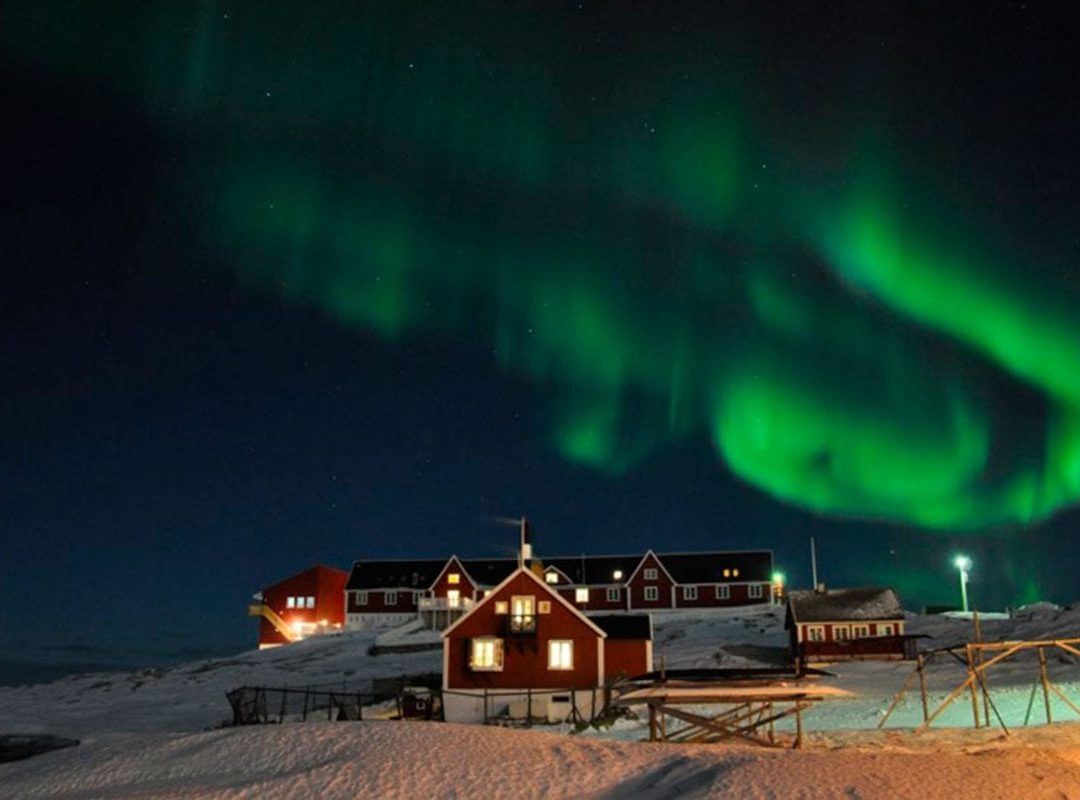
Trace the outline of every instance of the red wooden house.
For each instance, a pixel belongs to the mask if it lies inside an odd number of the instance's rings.
[[[785,626],[789,631],[792,653],[805,663],[834,661],[838,660],[899,659],[914,657],[914,638],[904,633],[905,614],[898,594],[890,588],[827,589],[823,585],[815,590],[789,591]]]
[[[647,615],[621,615],[617,618],[586,616],[531,568],[517,568],[443,633],[443,708],[447,721],[481,722],[505,709],[512,711],[528,699],[530,716],[554,720],[568,717],[575,702],[578,709],[600,709],[602,688],[617,675],[641,674],[652,669],[651,621]]]
[[[650,550],[643,554],[556,557],[543,559],[543,580],[576,607],[588,613],[667,610],[735,606],[770,602],[773,596],[771,551],[717,551],[693,553],[656,553]],[[434,627],[441,627],[462,614],[517,568],[518,559],[463,559],[453,555],[449,559],[357,561],[347,584],[347,627],[357,629],[390,627],[405,623],[419,614],[428,616]]]
[[[317,565],[264,588],[256,597],[257,601],[249,607],[249,614],[260,618],[258,645],[260,649],[277,646],[317,634],[342,629],[344,622],[344,592],[347,575],[344,571],[322,565]]]

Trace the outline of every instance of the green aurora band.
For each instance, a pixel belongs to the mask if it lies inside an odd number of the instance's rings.
[[[0,33],[10,53],[54,75],[94,82],[119,102],[136,102],[163,137],[174,139],[186,169],[179,193],[198,200],[202,239],[256,291],[269,291],[391,340],[418,334],[455,337],[551,391],[553,446],[568,459],[617,473],[677,441],[706,434],[733,473],[781,500],[822,513],[888,520],[935,529],[986,529],[1035,522],[1080,499],[1080,321],[1076,290],[1043,277],[1020,241],[993,235],[996,223],[971,192],[945,192],[948,169],[898,156],[915,148],[880,107],[797,121],[809,98],[771,81],[748,34],[687,32],[661,40],[628,34],[604,47],[554,14],[477,11],[468,15],[363,7],[320,18],[287,5],[183,4],[140,9],[119,22],[87,8],[42,2],[0,15]],[[997,399],[1019,393],[1041,409],[1018,422]]]

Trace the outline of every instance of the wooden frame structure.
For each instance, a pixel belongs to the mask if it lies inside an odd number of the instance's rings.
[[[1046,649],[1059,649],[1080,659],[1080,637],[1067,639],[1021,640],[993,642],[977,641],[918,655],[916,665],[893,700],[877,727],[882,728],[908,689],[916,674],[919,679],[923,721],[914,731],[923,732],[954,702],[966,692],[970,692],[974,728],[989,727],[991,711],[1007,737],[1009,731],[990,695],[987,670],[1021,652],[1037,651],[1039,675],[1031,690],[1024,722],[1025,727],[1030,719],[1036,693],[1041,685],[1047,725],[1053,721],[1050,703],[1051,692],[1080,717],[1080,709],[1048,677]],[[967,675],[931,713],[929,707],[925,671],[932,658],[941,653],[946,653],[966,666]],[[982,697],[982,716],[980,717],[979,693]]]
[[[628,692],[614,701],[614,705],[627,706],[645,704],[649,709],[649,741],[685,743],[710,743],[726,741],[740,741],[768,747],[785,747],[785,742],[776,734],[775,725],[779,720],[795,716],[795,734],[790,747],[799,749],[803,742],[802,713],[821,700],[851,696],[849,692],[832,687],[809,685],[801,681],[770,682],[760,681],[738,681],[710,684],[675,682],[663,682]],[[722,708],[717,713],[706,716],[697,711],[701,706],[717,706]],[[668,718],[684,724],[670,731]]]

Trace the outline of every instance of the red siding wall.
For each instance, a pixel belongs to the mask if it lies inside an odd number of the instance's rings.
[[[676,605],[681,608],[720,607],[743,605],[757,603],[768,603],[770,596],[767,584],[761,583],[763,595],[759,598],[749,598],[749,584],[728,584],[729,594],[728,599],[718,599],[716,595],[717,586],[713,584],[706,584],[698,585],[698,596],[696,600],[686,600],[683,596],[683,585],[677,585],[676,590]]]
[[[599,634],[576,614],[563,606],[549,589],[526,575],[519,574],[462,622],[447,638],[448,655],[446,685],[448,689],[576,688],[597,686]],[[538,601],[547,600],[551,601],[551,614],[537,614],[537,633],[528,635],[511,635],[507,633],[508,615],[495,615],[496,601],[510,602],[512,595],[534,595]],[[468,669],[469,639],[482,636],[495,636],[504,639],[504,664],[501,672],[474,672]],[[548,641],[552,639],[569,639],[573,641],[574,670],[548,670]]]
[[[672,607],[672,581],[660,565],[659,561],[651,553],[646,556],[642,565],[636,571],[628,588],[631,596],[631,610],[668,608]],[[649,601],[645,599],[645,589],[648,585],[657,587],[657,600]],[[653,580],[645,580],[646,569],[657,569],[657,578]]]
[[[651,671],[652,667],[648,657],[648,640],[618,639],[606,639],[605,644],[605,681],[610,680],[618,675],[635,676]]]
[[[461,593],[461,599],[476,599],[481,595],[476,585],[472,583],[464,569],[456,558],[452,558],[448,565],[439,576],[432,588],[432,596],[438,598],[447,598],[447,590],[458,589]],[[449,584],[449,573],[456,573],[460,575],[459,584]]]
[[[344,624],[344,588],[348,575],[343,571],[318,565],[262,590],[263,602],[280,616],[286,623],[301,622],[317,623],[325,619],[329,626]],[[259,644],[284,644],[287,640],[264,618],[260,618]],[[287,609],[288,596],[316,597],[314,609]]]
[[[413,612],[418,608],[414,598],[414,592],[419,590],[407,589],[398,589],[396,593],[396,604],[391,605],[387,601],[387,595],[394,593],[394,590],[367,590],[367,605],[359,605],[357,598],[358,592],[350,591],[347,603],[349,613],[402,613]]]

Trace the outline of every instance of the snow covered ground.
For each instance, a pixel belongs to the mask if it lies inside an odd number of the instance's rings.
[[[230,716],[224,693],[240,685],[352,685],[375,678],[438,671],[439,652],[370,655],[373,633],[346,634],[160,670],[78,676],[48,684],[0,689],[0,734],[46,733],[82,739],[80,746],[0,766],[0,797],[452,797],[493,793],[503,797],[935,797],[981,791],[997,797],[1080,797],[1080,722],[1034,727],[1045,720],[1040,690],[1031,696],[1038,669],[1032,656],[1004,664],[991,673],[994,704],[1014,733],[1005,739],[998,728],[971,731],[971,701],[954,703],[929,734],[908,733],[922,718],[917,690],[897,708],[886,731],[873,731],[912,666],[910,662],[857,662],[835,665],[825,682],[854,692],[853,699],[822,703],[806,716],[810,744],[803,752],[641,743],[644,726],[631,720],[585,735],[420,723],[312,723],[237,729],[213,729]],[[782,656],[786,641],[780,609],[753,609],[655,618],[655,653],[667,667],[767,665]],[[1011,619],[986,620],[983,639],[1080,637],[1080,611],[1041,605]],[[971,631],[970,619],[911,616],[908,632],[925,634],[923,649],[967,641]],[[933,705],[964,677],[964,668],[939,655],[928,674]],[[1080,666],[1071,658],[1051,656],[1050,676],[1072,701],[1080,705]],[[1057,697],[1051,703],[1055,721],[1077,718]],[[1020,727],[1031,702],[1031,728]]]

